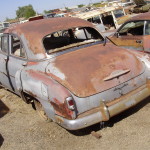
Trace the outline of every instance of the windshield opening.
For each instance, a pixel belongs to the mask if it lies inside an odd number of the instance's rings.
[[[78,47],[78,46],[87,44],[99,41],[103,41],[104,40],[100,33],[93,28],[87,27],[83,27],[81,28],[75,28],[64,30],[58,31],[48,35],[43,39],[43,43],[44,47],[49,55],[49,53],[51,53],[62,50],[68,49],[74,47]]]

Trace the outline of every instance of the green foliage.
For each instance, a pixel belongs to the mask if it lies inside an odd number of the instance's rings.
[[[98,3],[94,3],[93,6],[96,7],[104,7],[105,5],[106,4]]]
[[[77,8],[81,8],[85,6],[86,5],[81,4],[77,6],[79,7]]]
[[[6,17],[5,22],[14,22],[19,21],[15,18],[10,18]]]
[[[32,5],[26,5],[28,6],[18,7],[18,11],[17,9],[16,14],[17,18],[22,18],[23,17],[27,19],[30,17],[37,15],[36,14],[36,13],[33,8]]]
[[[67,7],[64,8],[68,11],[66,12],[70,12],[72,10]]]
[[[52,13],[52,10],[44,10],[44,14],[47,14]]]

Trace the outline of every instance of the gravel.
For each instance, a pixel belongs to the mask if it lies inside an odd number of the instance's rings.
[[[150,148],[150,96],[138,105],[114,117],[109,121],[105,123],[100,123],[84,129],[77,131],[68,131],[53,122],[49,123],[43,122],[43,120],[38,116],[37,112],[33,109],[31,105],[23,102],[21,98],[10,92],[4,89],[0,89],[0,149],[3,150],[64,150],[113,150],[135,150],[149,150]],[[99,138],[95,137],[98,136]]]

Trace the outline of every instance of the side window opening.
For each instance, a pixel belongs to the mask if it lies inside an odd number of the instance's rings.
[[[143,34],[144,28],[144,21],[137,21],[135,22],[129,22],[123,26],[121,30],[119,31],[119,35],[123,36],[126,35],[133,35],[134,36],[143,35],[144,33]]]
[[[91,18],[87,19],[87,21],[97,24],[101,24],[100,16],[98,15],[99,16],[95,16]]]
[[[1,51],[5,53],[9,52],[8,51],[8,39],[7,35],[5,35],[1,37]]]
[[[25,51],[20,40],[17,36],[13,35],[11,38],[12,42],[11,54],[15,56],[25,58],[26,56]]]
[[[58,31],[54,33],[50,34],[43,39],[43,45],[47,52],[48,53],[54,52],[55,51],[67,49],[73,47],[75,47],[89,43],[92,43],[98,41],[103,41],[103,38],[94,28],[86,27],[79,28],[81,27],[77,28],[74,28],[66,30],[60,31]]]
[[[111,13],[111,12],[112,11],[101,14],[101,17],[106,30],[111,30],[116,28],[115,25],[113,17]]]

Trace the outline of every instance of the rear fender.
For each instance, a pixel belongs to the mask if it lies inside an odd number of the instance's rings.
[[[31,70],[27,70],[23,73],[22,78],[23,91],[26,93],[27,93],[41,102],[41,103],[45,109],[46,112],[49,117],[51,114],[50,110],[53,110],[55,114],[69,119],[73,119],[75,116],[75,111],[72,111],[68,109],[66,101],[65,101],[67,97],[70,97],[71,95],[66,88],[54,80],[49,76],[48,76],[43,72]]]

